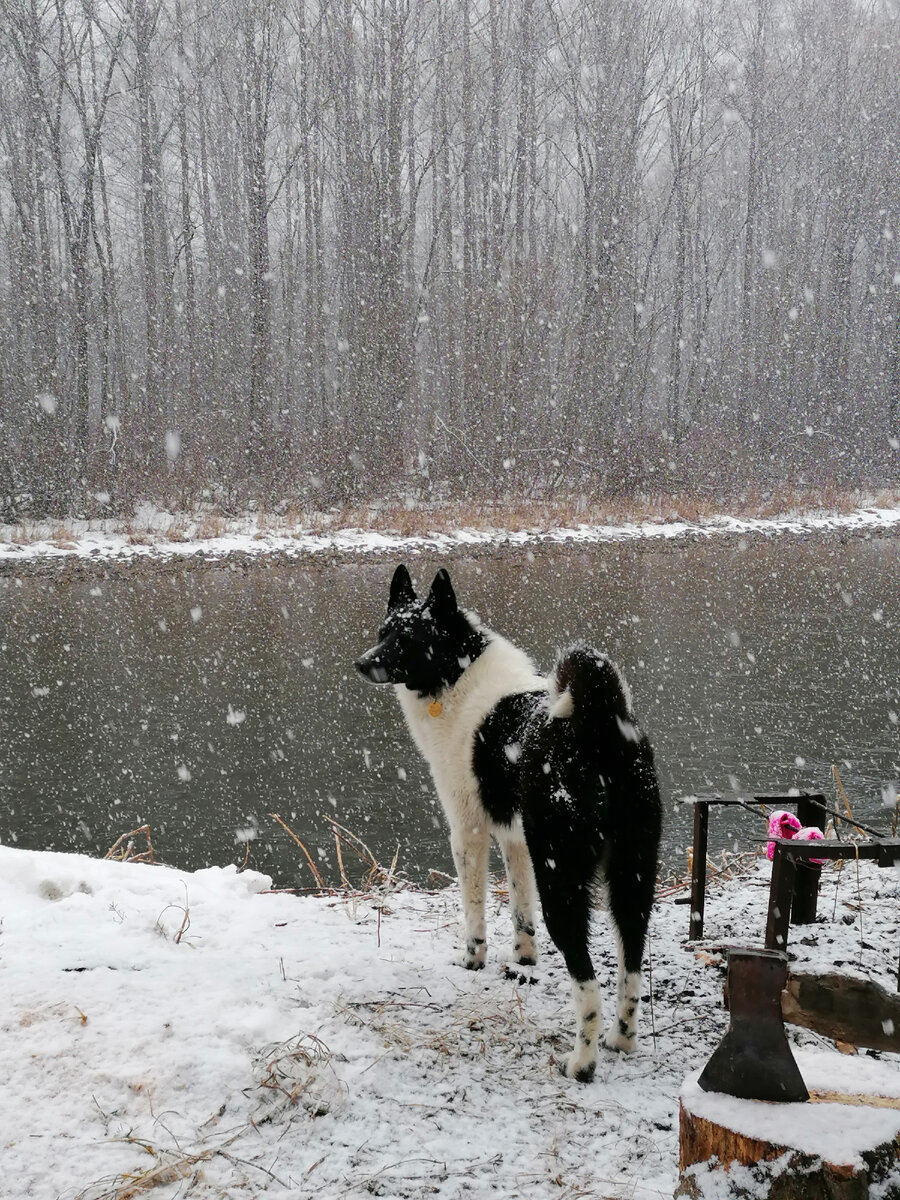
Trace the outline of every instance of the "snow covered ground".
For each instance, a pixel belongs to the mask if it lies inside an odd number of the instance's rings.
[[[705,948],[685,944],[689,910],[672,902],[685,892],[663,887],[652,925],[639,1051],[629,1059],[604,1052],[597,1078],[588,1087],[562,1078],[557,1065],[570,1044],[572,1020],[566,971],[545,935],[539,966],[514,973],[503,966],[511,932],[499,885],[491,894],[489,968],[470,974],[453,964],[459,930],[456,890],[305,896],[269,892],[267,877],[230,868],[192,872],[0,846],[0,1143],[4,1200],[253,1197],[492,1197],[671,1197],[677,1178],[678,1095],[686,1077],[703,1065],[724,1031],[722,942],[761,945],[770,864],[746,860],[734,879],[714,875],[707,900]],[[803,963],[845,969],[896,988],[899,873],[856,863],[823,874],[817,926],[792,930],[791,949]],[[815,1035],[793,1030],[804,1070],[837,1079],[846,1060]],[[607,1013],[612,1002],[612,945],[601,915],[593,942]],[[795,1105],[778,1114],[789,1127]]]
[[[133,533],[115,532],[113,523],[70,522],[63,529],[37,525],[26,533],[18,526],[0,526],[0,567],[42,560],[95,560],[186,559],[201,556],[210,561],[233,555],[255,556],[276,554],[287,558],[320,553],[344,554],[434,552],[471,549],[499,543],[526,546],[539,543],[578,545],[612,541],[667,540],[688,537],[705,539],[725,535],[840,532],[877,534],[895,530],[900,523],[900,507],[870,507],[842,513],[816,513],[770,518],[746,518],[723,515],[697,521],[653,521],[512,531],[500,529],[466,529],[413,536],[363,529],[342,529],[324,533],[311,532],[300,526],[286,533],[261,528],[251,519],[215,522],[216,536],[208,536],[212,522],[179,518],[146,507],[137,515]]]

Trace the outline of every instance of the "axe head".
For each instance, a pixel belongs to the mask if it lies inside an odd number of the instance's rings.
[[[701,1074],[698,1083],[703,1090],[718,1092],[745,1099],[781,1102],[807,1101],[809,1096],[786,1036],[781,1011],[781,994],[787,980],[787,958],[783,952],[749,949],[728,951],[727,1002],[730,1015],[729,1028]]]

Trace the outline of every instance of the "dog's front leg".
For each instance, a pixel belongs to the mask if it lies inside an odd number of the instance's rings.
[[[513,925],[513,960],[521,965],[533,965],[537,960],[537,950],[535,938],[535,909],[536,885],[530,856],[522,834],[513,832],[506,834],[498,829],[497,836],[500,845],[506,871],[509,893],[509,900]]]
[[[485,965],[486,945],[485,906],[490,836],[486,823],[480,826],[454,829],[451,833],[451,847],[459,879],[465,924],[466,940],[462,964],[469,970],[481,969]]]

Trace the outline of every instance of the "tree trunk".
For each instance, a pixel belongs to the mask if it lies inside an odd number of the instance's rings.
[[[139,193],[138,198],[141,231],[143,296],[145,317],[145,374],[142,411],[138,439],[141,446],[142,468],[145,478],[151,473],[151,460],[161,461],[161,455],[154,453],[153,440],[158,428],[162,391],[161,336],[156,211],[156,193],[158,185],[155,168],[154,134],[152,118],[150,48],[156,17],[146,0],[135,0],[135,85],[138,108]]]
[[[763,85],[766,62],[766,46],[765,42],[769,0],[756,0],[756,20],[748,69],[747,119],[749,143],[747,157],[744,248],[740,305],[740,374],[736,410],[739,437],[745,433],[751,406],[751,392],[755,400],[759,382],[756,378],[757,362],[757,344],[756,297],[758,273],[762,163],[761,156]]]

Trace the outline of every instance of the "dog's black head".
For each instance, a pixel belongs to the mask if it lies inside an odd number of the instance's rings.
[[[423,696],[436,695],[456,682],[469,664],[481,653],[486,643],[484,636],[465,613],[459,609],[449,575],[443,567],[436,575],[426,598],[417,598],[408,570],[402,563],[395,571],[391,584],[386,618],[378,632],[378,643],[355,661],[355,666],[366,679],[373,683],[403,685]]]

